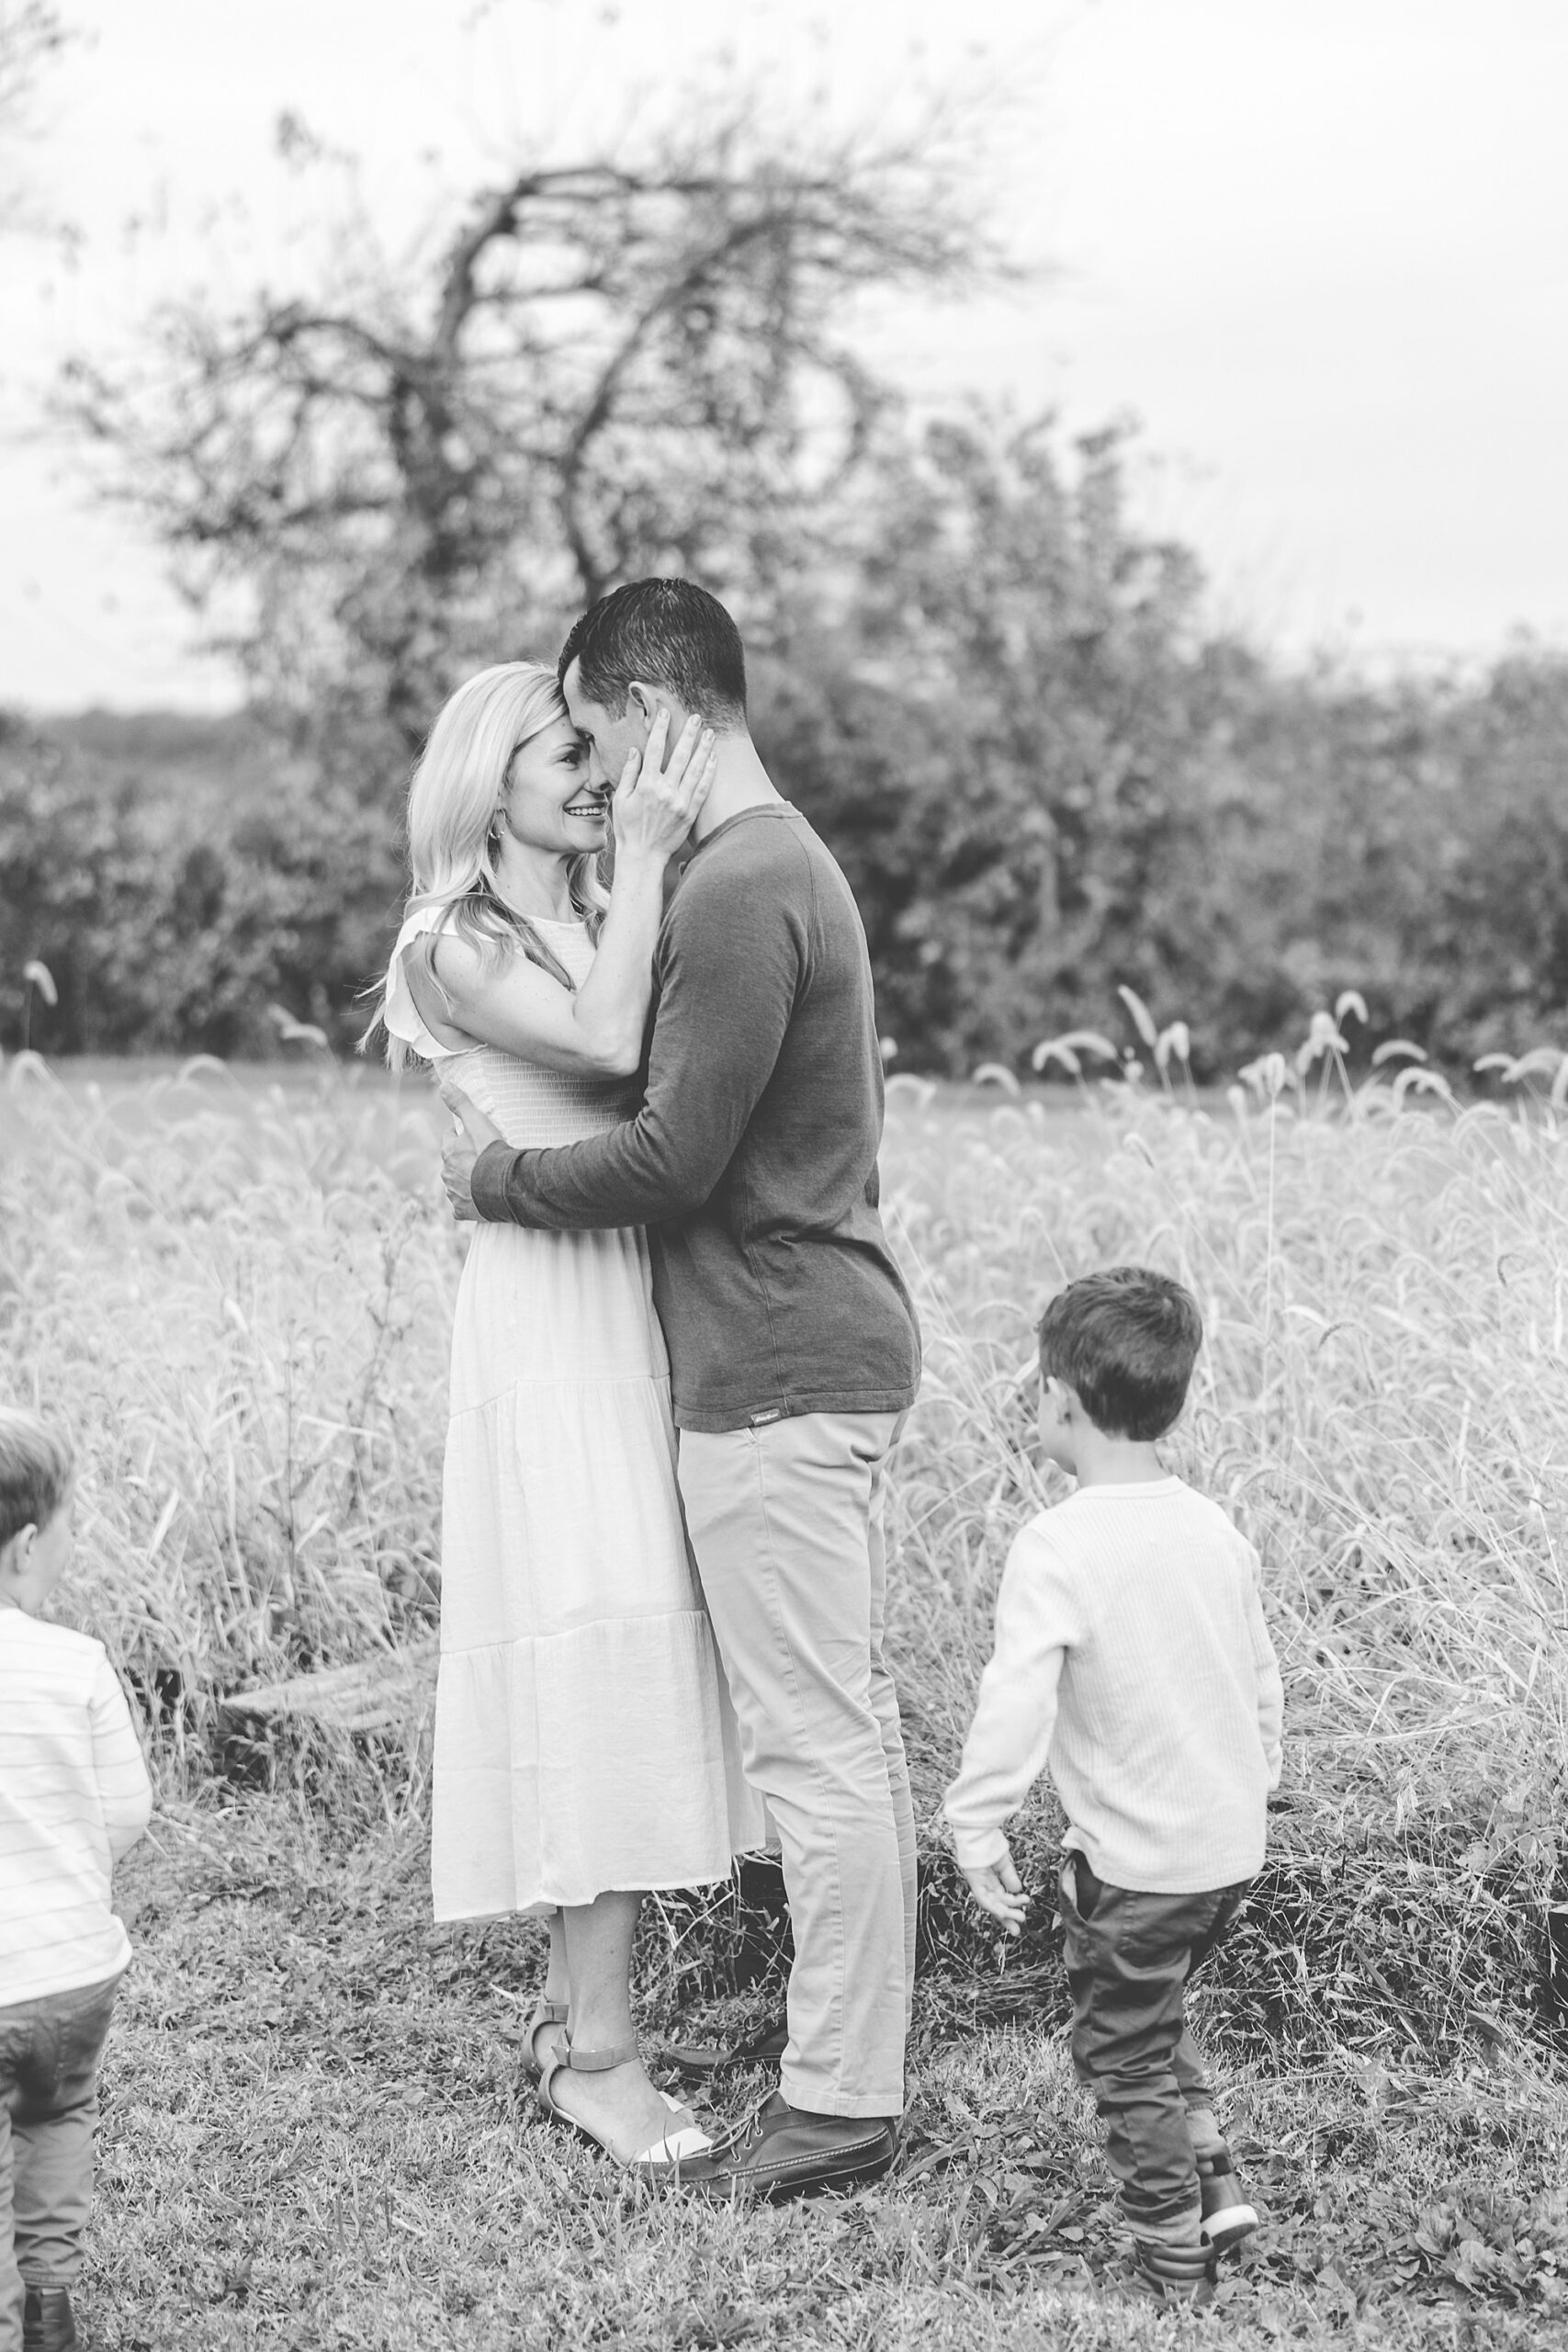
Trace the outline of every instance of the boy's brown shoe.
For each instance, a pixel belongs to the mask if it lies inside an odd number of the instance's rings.
[[[78,2343],[68,2290],[62,2288],[25,2287],[22,2352],[70,2352]]]
[[[1138,2240],[1135,2245],[1138,2281],[1144,2292],[1160,2302],[1201,2308],[1211,2302],[1215,2295],[1214,2254],[1203,2245],[1180,2247]]]
[[[1230,2251],[1258,2226],[1258,2215],[1245,2195],[1234,2173],[1228,2147],[1197,2162],[1201,2211],[1201,2236],[1217,2256]]]

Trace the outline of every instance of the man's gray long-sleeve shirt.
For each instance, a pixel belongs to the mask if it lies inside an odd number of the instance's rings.
[[[887,1245],[877,1206],[883,1090],[869,959],[857,908],[839,866],[797,810],[779,802],[746,810],[717,827],[694,854],[666,914],[655,962],[656,1010],[643,1106],[635,1120],[563,1148],[518,1150],[493,1143],[476,1160],[471,1188],[481,1218],[558,1230],[642,1224],[649,1229],[655,1296],[671,1354],[675,1421],[684,1430],[718,1432],[809,1411],[899,1412],[912,1404],[919,1374],[919,1337],[912,1306]]]

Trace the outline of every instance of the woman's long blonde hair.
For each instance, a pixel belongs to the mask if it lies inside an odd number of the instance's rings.
[[[404,915],[430,904],[449,910],[453,926],[490,955],[519,950],[570,989],[570,976],[529,920],[506,904],[498,887],[495,866],[506,772],[516,751],[568,714],[554,670],[535,662],[510,662],[490,666],[459,685],[439,712],[411,780],[407,820],[411,887]],[[595,941],[609,902],[596,851],[573,859],[568,872],[571,900]],[[409,1059],[410,1047],[389,1035],[387,1058],[398,1069]],[[383,1024],[387,991],[383,985],[365,1045]]]

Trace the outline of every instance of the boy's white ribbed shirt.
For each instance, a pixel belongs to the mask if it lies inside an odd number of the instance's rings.
[[[1069,1821],[1068,1845],[1081,1849],[1097,1876],[1129,1890],[1170,1894],[1213,1890],[1254,1876],[1264,1858],[1267,1793],[1280,1780],[1283,1689],[1260,1606],[1258,1557],[1220,1508],[1174,1476],[1142,1484],[1089,1486],[1031,1521],[1012,1544],[998,1593],[994,1656],[982,1679],[977,1712],[944,1807],[961,1867],[996,1865],[1006,1851],[1002,1827],[1047,1763]]]
[[[131,1954],[124,1926],[111,1909],[111,1861],[139,1839],[152,1814],[152,1788],[124,1694],[99,1641],[8,1607],[0,1609],[0,2007],[102,1981],[122,1972]]]

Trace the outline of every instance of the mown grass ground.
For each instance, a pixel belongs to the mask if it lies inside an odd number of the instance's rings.
[[[7,1070],[0,1095],[0,1393],[39,1397],[74,1427],[84,1459],[81,1568],[64,1609],[104,1638],[141,1700],[164,1797],[154,1838],[124,1873],[138,1961],[110,2054],[100,2203],[84,2308],[102,2346],[1010,2345],[1357,2339],[1382,2345],[1559,2342],[1568,2238],[1562,2192],[1568,1966],[1551,1984],[1548,1905],[1568,1903],[1562,1827],[1568,1740],[1568,1201],[1557,1113],[1418,1103],[1389,1071],[1347,1079],[1341,1047],[1321,1035],[1298,1070],[1261,1070],[1234,1104],[1122,1087],[1055,1106],[895,1089],[885,1164],[890,1222],[922,1305],[928,1375],[897,1466],[890,1639],[906,1713],[926,1874],[922,1976],[903,2170],[851,2206],[731,2217],[639,2196],[532,2113],[519,2088],[515,2041],[537,1972],[536,1930],[428,1926],[421,1755],[285,1747],[267,1762],[227,1736],[221,1701],[238,1686],[427,1638],[434,1612],[445,1351],[461,1244],[436,1204],[429,1109],[355,1074],[243,1086],[220,1070],[57,1085],[37,1068]],[[1209,1340],[1172,1464],[1224,1500],[1258,1546],[1287,1687],[1287,1773],[1254,1906],[1200,1998],[1238,2150],[1270,2218],[1207,2323],[1132,2307],[1096,2134],[1067,2075],[1048,1887],[1059,1818],[1043,1800],[1020,1819],[1016,1849],[1042,1900],[1006,1965],[964,1910],[935,1820],[987,1646],[996,1575],[1019,1519],[1051,1497],[1024,1445],[1033,1314],[1065,1275],[1129,1256],[1166,1265],[1200,1295]],[[649,2035],[711,2038],[776,2004],[779,1964],[758,1899],[671,1906],[650,1918],[638,1973]],[[761,2086],[740,2077],[716,2086],[727,2113]]]
[[[921,1996],[902,2174],[856,2199],[735,2215],[626,2185],[592,2152],[536,2114],[517,2067],[520,2030],[536,1976],[537,1931],[521,1925],[460,1929],[430,1925],[423,1836],[408,1822],[337,1842],[304,1819],[291,1796],[167,1805],[121,1881],[139,1962],[126,1986],[106,2071],[100,2194],[82,2305],[90,2341],[110,2352],[294,2346],[414,2352],[414,2347],[671,2346],[1089,2347],[1348,2341],[1382,2347],[1559,2342],[1568,2306],[1568,2204],[1562,2188],[1568,2113],[1562,2085],[1517,2051],[1436,2072],[1424,2065],[1226,2066],[1229,2125],[1269,2218],[1210,2315],[1176,2317],[1133,2301],[1093,2119],[1073,2085],[1061,2028],[1027,2022],[946,2040],[940,2002]],[[737,2001],[674,2015],[656,1998],[644,2020],[650,2036],[692,2037],[747,2014]],[[717,2111],[739,2111],[761,2083],[744,2075],[716,2086]],[[752,2015],[775,1996],[771,1983],[750,1995]]]

